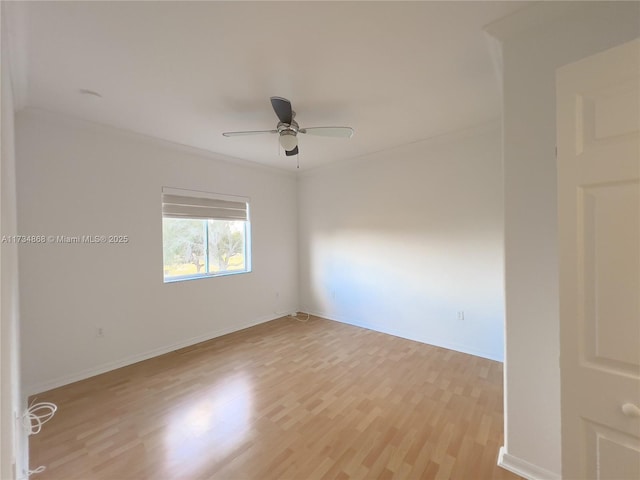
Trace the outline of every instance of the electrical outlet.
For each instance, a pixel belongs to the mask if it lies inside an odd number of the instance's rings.
[[[458,311],[457,316],[458,320],[464,320],[465,316],[464,318],[464,311]]]

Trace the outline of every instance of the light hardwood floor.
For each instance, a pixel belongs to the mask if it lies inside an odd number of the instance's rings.
[[[30,439],[31,468],[46,464],[47,470],[32,479],[142,479],[165,480],[190,479],[312,480],[383,479],[519,479],[496,465],[497,452],[502,443],[502,367],[500,363],[311,316],[306,324],[290,318],[283,318],[37,395],[37,401],[52,401],[60,407],[55,417]]]

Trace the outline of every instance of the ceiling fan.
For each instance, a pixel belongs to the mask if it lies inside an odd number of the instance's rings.
[[[297,155],[299,152],[297,134],[306,134],[331,137],[339,137],[348,138],[352,137],[354,130],[350,127],[322,127],[300,128],[295,119],[296,114],[293,110],[290,101],[284,98],[275,96],[270,98],[272,106],[279,120],[276,129],[271,130],[249,131],[227,132],[221,134],[226,137],[265,134],[279,134],[279,141],[287,156]]]

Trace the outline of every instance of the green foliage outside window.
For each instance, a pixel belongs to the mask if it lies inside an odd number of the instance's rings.
[[[163,218],[163,250],[164,272],[165,279],[204,276],[235,272],[247,271],[246,252],[246,222],[240,221],[173,218]]]

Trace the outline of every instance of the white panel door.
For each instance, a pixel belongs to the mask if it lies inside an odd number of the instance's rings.
[[[640,39],[560,68],[557,73],[558,199],[559,205],[562,428],[562,469],[564,479],[640,479],[640,127]]]

